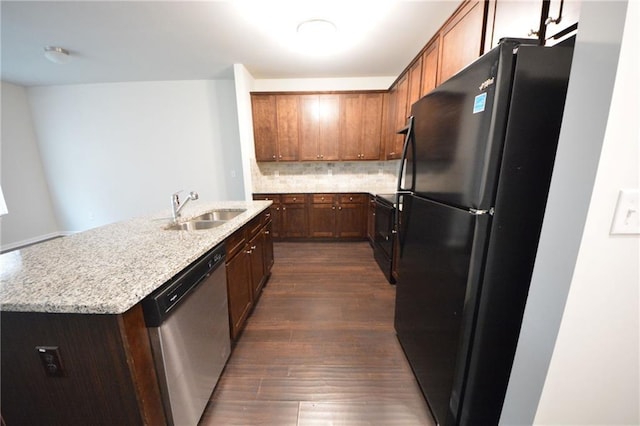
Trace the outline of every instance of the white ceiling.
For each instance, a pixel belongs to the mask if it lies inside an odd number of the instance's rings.
[[[300,78],[397,76],[459,4],[460,0],[431,1],[355,0],[313,0],[155,1],[9,1],[1,0],[1,80],[26,86],[127,81],[183,80],[202,79],[229,79],[233,77],[232,66],[235,62],[243,64],[255,78]],[[313,18],[331,19],[337,26],[341,50],[331,55],[317,56],[294,50],[288,44],[295,36],[295,29],[301,21]],[[43,57],[43,48],[50,45],[63,47],[71,52],[72,60],[64,65],[53,64]]]

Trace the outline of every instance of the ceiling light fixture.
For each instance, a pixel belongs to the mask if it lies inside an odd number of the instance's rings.
[[[321,37],[331,35],[336,33],[337,29],[336,25],[332,22],[324,19],[310,19],[299,24],[296,31],[300,34],[306,36],[317,37]]]
[[[50,61],[54,63],[60,64],[64,64],[70,61],[70,56],[69,51],[63,48],[59,47],[52,46],[48,46],[44,48],[44,56]]]

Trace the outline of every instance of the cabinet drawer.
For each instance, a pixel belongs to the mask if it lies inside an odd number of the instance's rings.
[[[244,246],[246,242],[245,233],[245,226],[234,233],[225,240],[226,256],[227,262],[241,250]]]
[[[271,209],[273,206],[273,205],[271,206],[260,214],[261,220],[261,226],[262,226],[268,223],[271,219],[272,214],[271,213]]]
[[[335,199],[335,195],[333,194],[313,194],[312,197],[312,203],[315,204],[330,204],[334,203]]]
[[[276,203],[280,202],[281,195],[277,194],[253,194],[253,200],[270,200]]]
[[[364,194],[341,194],[340,197],[340,202],[341,204],[352,203],[363,203],[367,200],[366,199]]]
[[[260,214],[252,219],[245,227],[248,231],[248,238],[252,238],[259,230],[261,228],[263,219],[262,214]]]
[[[285,195],[281,195],[281,199],[282,203],[291,204],[301,204],[305,203],[305,195],[303,194],[283,194]]]

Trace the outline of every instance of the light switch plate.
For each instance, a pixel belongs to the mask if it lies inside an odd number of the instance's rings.
[[[611,229],[611,235],[628,234],[640,234],[640,191],[637,189],[622,189],[620,191]]]

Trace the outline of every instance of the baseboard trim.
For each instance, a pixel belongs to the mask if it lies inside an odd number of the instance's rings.
[[[52,239],[66,236],[74,234],[76,232],[70,232],[66,231],[64,232],[55,232],[31,238],[12,243],[6,244],[1,246],[0,250],[0,254],[11,251],[24,248],[35,244],[47,241]]]

